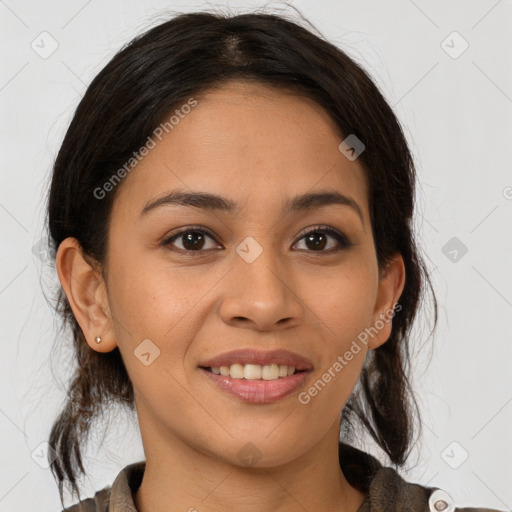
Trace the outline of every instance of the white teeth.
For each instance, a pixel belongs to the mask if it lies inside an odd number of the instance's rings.
[[[262,367],[259,365],[250,364],[246,364],[243,368],[243,376],[245,379],[252,380],[260,379],[262,376]],[[230,376],[234,378],[238,378],[232,374],[230,370]]]
[[[295,367],[291,366],[274,364],[266,365],[246,364],[244,365],[236,363],[229,366],[211,367],[211,371],[215,374],[238,379],[257,380],[261,379],[266,380],[274,380],[295,374]]]
[[[265,380],[274,380],[278,378],[279,376],[279,367],[276,363],[271,365],[267,365],[263,366],[262,371],[262,379]]]
[[[230,367],[230,375],[233,379],[234,378],[240,379],[244,377],[244,367],[240,364],[236,363],[238,364],[232,364]]]

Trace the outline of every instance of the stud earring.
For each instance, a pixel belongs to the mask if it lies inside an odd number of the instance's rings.
[[[101,343],[102,340],[101,337],[99,337],[99,336],[95,338],[96,343]]]

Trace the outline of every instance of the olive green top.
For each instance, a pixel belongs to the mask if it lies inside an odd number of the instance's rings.
[[[456,508],[450,496],[443,490],[433,487],[428,487],[406,481],[392,468],[383,466],[375,457],[345,443],[339,443],[339,450],[340,465],[348,482],[367,496],[357,512],[389,512],[393,511],[410,512],[451,512],[455,511],[476,512],[499,512],[495,509],[481,508]],[[113,484],[95,493],[94,498],[89,498],[66,509],[61,512],[138,512],[135,506],[133,496],[141,484],[145,468],[145,461],[140,461],[126,466],[118,475]]]

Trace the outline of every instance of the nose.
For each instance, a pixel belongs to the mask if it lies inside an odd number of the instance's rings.
[[[255,260],[250,263],[235,253],[232,269],[224,283],[225,288],[220,307],[220,315],[224,322],[232,326],[265,331],[290,328],[301,323],[304,312],[304,304],[297,291],[298,283],[292,268],[287,268],[274,257],[271,250],[263,250]]]

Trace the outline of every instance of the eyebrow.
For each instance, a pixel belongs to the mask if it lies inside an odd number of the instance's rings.
[[[141,211],[139,215],[139,220],[149,212],[159,207],[166,205],[175,205],[191,207],[209,211],[221,211],[233,214],[239,213],[240,209],[236,202],[230,199],[214,194],[203,192],[187,192],[175,190],[147,203]],[[284,203],[282,211],[283,216],[298,212],[306,211],[331,205],[339,205],[348,206],[356,212],[364,225],[362,210],[354,199],[339,192],[327,190],[311,193],[307,193],[290,198]]]

